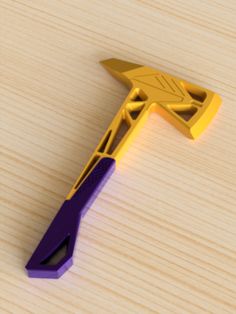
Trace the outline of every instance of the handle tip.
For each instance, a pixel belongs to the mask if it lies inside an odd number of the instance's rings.
[[[46,270],[43,264],[41,268],[39,265],[33,265],[33,264],[30,260],[28,263],[25,267],[28,277],[33,278],[40,278],[57,279],[59,278],[72,266],[73,262],[72,257],[65,262],[60,265],[55,265],[49,266],[48,265]]]

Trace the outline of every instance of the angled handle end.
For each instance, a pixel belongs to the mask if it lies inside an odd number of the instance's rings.
[[[64,274],[69,269],[72,264],[73,253],[80,224],[81,219],[89,208],[115,168],[115,160],[111,158],[101,158],[82,183],[74,194],[71,199],[65,201],[57,214],[48,229],[35,251],[26,265],[26,269],[29,277],[40,278],[58,278]]]

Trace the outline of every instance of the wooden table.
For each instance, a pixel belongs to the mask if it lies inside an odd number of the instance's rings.
[[[123,0],[119,1],[77,0],[47,1],[1,0],[0,7],[1,20],[0,89],[2,140],[2,197],[0,238],[0,313],[136,313],[198,313],[236,313],[236,128],[236,87],[236,32],[236,1],[184,0]],[[99,64],[99,60],[115,57],[150,66],[184,78],[213,90],[222,96],[223,104],[215,119],[198,141],[188,140],[154,113],[131,147],[117,170],[92,206],[82,224],[79,240],[75,251],[74,266],[59,280],[29,279],[23,268],[105,130],[127,94],[127,90],[113,79]]]

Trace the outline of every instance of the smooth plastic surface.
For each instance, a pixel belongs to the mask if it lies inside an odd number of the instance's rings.
[[[29,277],[46,278],[59,278],[72,264],[72,258],[77,235],[80,223],[81,217],[84,216],[90,206],[115,168],[115,160],[111,158],[102,158],[87,177],[70,200],[66,200],[55,217],[41,241],[29,261],[26,266]],[[53,260],[56,256],[64,244],[64,254],[54,265]]]

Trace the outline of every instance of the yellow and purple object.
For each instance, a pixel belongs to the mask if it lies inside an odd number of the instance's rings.
[[[46,278],[59,278],[72,264],[73,252],[81,219],[84,215],[119,162],[123,154],[127,149],[132,140],[144,123],[150,112],[157,112],[189,138],[195,139],[202,133],[216,113],[221,103],[220,97],[214,92],[163,72],[147,67],[116,59],[110,59],[101,62],[104,67],[114,76],[127,85],[130,90],[128,95],[87,164],[84,170],[72,188],[67,197],[26,266],[29,277]],[[62,246],[65,250],[63,257],[56,258]]]

